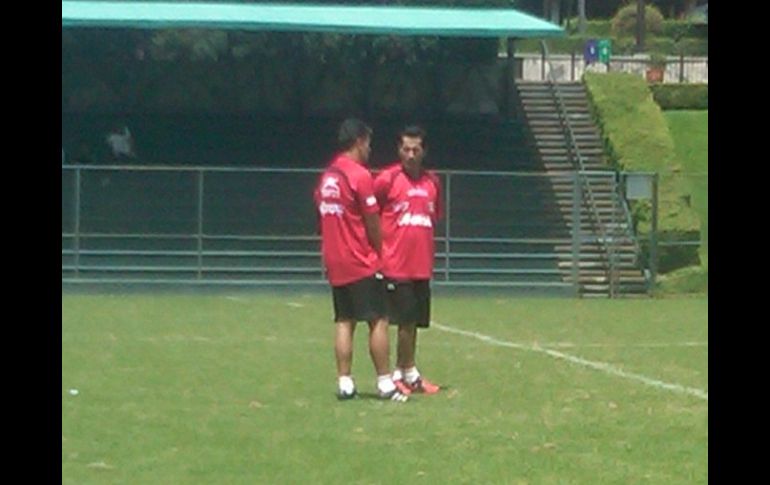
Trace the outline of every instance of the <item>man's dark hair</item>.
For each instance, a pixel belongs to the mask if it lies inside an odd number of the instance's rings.
[[[367,124],[360,120],[355,118],[349,118],[344,120],[340,126],[338,134],[338,141],[339,147],[343,150],[347,150],[353,146],[358,139],[366,137],[371,137],[372,133],[372,129]]]
[[[397,141],[398,145],[401,145],[403,137],[417,138],[421,138],[423,149],[427,147],[427,133],[421,126],[417,125],[408,125],[402,129],[399,133]]]

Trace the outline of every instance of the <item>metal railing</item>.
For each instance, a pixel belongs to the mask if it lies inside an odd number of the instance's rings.
[[[527,81],[543,81],[547,80],[546,65],[550,66],[549,70],[553,72],[558,81],[579,81],[584,73],[590,70],[597,70],[601,72],[625,72],[639,75],[645,77],[650,61],[648,56],[615,55],[608,64],[595,63],[589,66],[583,58],[583,53],[574,51],[568,54],[550,54],[548,63],[542,51],[538,53],[517,53],[516,57],[522,64],[520,79]],[[664,83],[708,83],[708,56],[668,56],[664,70]]]
[[[320,169],[139,166],[71,166],[63,166],[62,283],[155,283],[237,285],[270,285],[325,284],[311,194]],[[436,253],[434,279],[437,285],[464,286],[499,286],[551,290],[573,294],[578,284],[577,277],[558,263],[577,260],[580,242],[568,226],[580,227],[580,211],[558,212],[558,204],[542,190],[555,175],[529,172],[479,172],[451,170],[438,172],[444,187],[445,220],[436,230]],[[573,187],[573,200],[580,200],[580,173],[563,173],[562,180]],[[571,245],[572,253],[562,249]]]

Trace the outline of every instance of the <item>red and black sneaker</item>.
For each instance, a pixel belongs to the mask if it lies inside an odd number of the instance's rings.
[[[408,399],[408,395],[401,392],[396,388],[389,392],[378,391],[378,395],[380,399],[393,401],[400,402],[406,402]]]
[[[397,380],[392,380],[395,385],[398,391],[407,396],[409,396],[412,392],[412,390],[409,385],[408,385],[401,379]]]
[[[355,388],[350,392],[346,392],[341,389],[338,389],[337,394],[337,399],[342,401],[343,400],[348,400],[357,397],[357,391]]]
[[[417,380],[412,383],[405,383],[413,393],[432,394],[438,393],[440,390],[440,386],[432,383],[420,376]]]

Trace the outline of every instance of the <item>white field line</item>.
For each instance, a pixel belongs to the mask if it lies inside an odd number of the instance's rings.
[[[693,342],[657,342],[628,344],[620,343],[614,344],[592,343],[555,342],[541,342],[537,344],[541,347],[548,348],[550,347],[555,348],[618,348],[622,347],[625,348],[629,347],[638,348],[656,348],[679,347],[708,347],[708,342],[691,341]]]
[[[543,353],[552,357],[621,377],[638,381],[653,387],[690,395],[708,401],[708,393],[703,390],[665,382],[638,374],[624,371],[617,367],[606,363],[590,361],[561,352],[539,346],[499,340],[493,337],[478,333],[457,329],[432,322],[431,326],[443,331],[474,338],[493,345]]]

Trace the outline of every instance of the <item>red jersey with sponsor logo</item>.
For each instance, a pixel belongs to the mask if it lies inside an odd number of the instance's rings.
[[[418,179],[413,179],[403,169],[400,161],[380,172],[374,182],[375,192],[381,208],[381,220],[383,236],[383,245],[382,249],[383,263],[382,273],[387,277],[400,280],[411,279],[432,279],[434,262],[434,228],[442,214],[439,179],[433,172],[422,171]]]
[[[369,171],[358,162],[340,153],[332,162],[322,175],[314,194],[315,201],[320,221],[322,255],[329,282],[333,286],[342,286],[373,275],[381,269],[380,258],[369,242],[363,217],[363,213],[378,213],[379,207],[373,192],[373,180]]]

